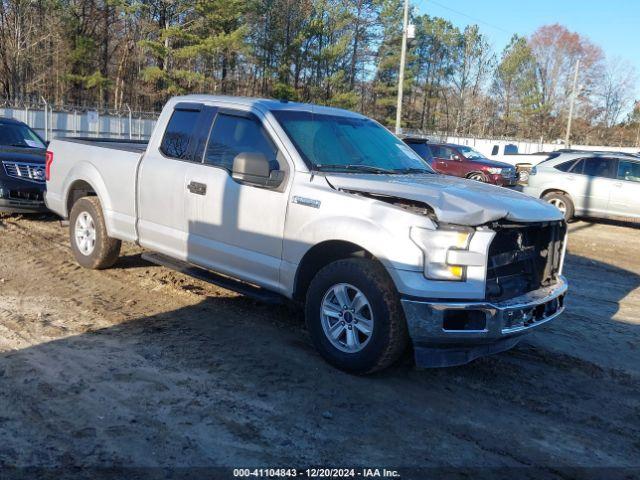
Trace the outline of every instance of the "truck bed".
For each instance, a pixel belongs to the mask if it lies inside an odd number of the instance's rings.
[[[51,210],[63,217],[69,217],[69,193],[73,188],[89,188],[99,197],[110,234],[117,238],[136,241],[135,233],[136,179],[138,165],[146,149],[147,142],[143,141],[95,138],[55,138],[48,147],[53,153],[50,178],[47,184],[46,203]],[[81,180],[81,186],[77,187],[76,179]]]
[[[118,139],[94,137],[64,137],[59,139],[66,142],[70,142],[105,148],[131,152],[134,153],[144,153],[148,144],[148,140],[136,140]]]

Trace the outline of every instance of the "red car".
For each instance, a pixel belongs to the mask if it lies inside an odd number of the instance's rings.
[[[479,152],[468,146],[452,144],[443,144],[431,143],[424,139],[416,138],[405,138],[404,142],[430,164],[433,169],[440,173],[466,178],[502,186],[514,186],[517,182],[516,168],[508,163],[494,161],[487,158]]]

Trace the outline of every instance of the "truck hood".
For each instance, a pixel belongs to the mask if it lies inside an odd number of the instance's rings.
[[[557,208],[547,203],[512,190],[475,181],[434,174],[393,175],[355,174],[330,174],[325,177],[333,187],[341,190],[393,197],[424,203],[432,208],[438,220],[442,222],[461,225],[476,226],[503,219],[515,222],[533,222],[562,220],[563,216]]]

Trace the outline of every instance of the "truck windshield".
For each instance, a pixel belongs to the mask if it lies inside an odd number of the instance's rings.
[[[0,146],[6,146],[26,148],[31,148],[44,149],[45,147],[44,143],[35,132],[25,125],[0,122]]]
[[[391,174],[414,173],[434,173],[427,163],[409,147],[380,125],[370,119],[320,114],[309,112],[280,110],[272,112],[290,138],[305,161],[312,169],[322,171],[358,172]]]

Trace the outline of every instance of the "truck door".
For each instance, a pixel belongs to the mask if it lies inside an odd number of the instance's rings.
[[[195,184],[200,189],[187,192],[185,213],[188,224],[187,245],[189,261],[229,275],[267,287],[278,288],[285,217],[288,197],[283,185],[277,188],[268,188],[253,186],[232,178],[231,174],[234,158],[241,153],[261,153],[269,160],[272,170],[289,170],[287,163],[259,118],[252,113],[226,109],[221,109],[216,116],[204,149],[203,163],[189,165],[186,180],[188,185]]]
[[[198,123],[202,121],[204,105],[192,103],[180,103],[175,106],[158,149],[149,148],[142,161],[138,175],[138,235],[141,246],[181,259],[186,259],[187,247],[186,237],[187,225],[185,217],[185,177],[189,164],[194,161],[195,142],[194,134],[198,129]]]

